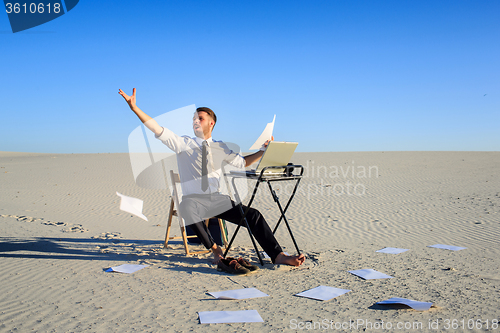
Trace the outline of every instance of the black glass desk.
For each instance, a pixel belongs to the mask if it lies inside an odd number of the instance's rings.
[[[250,229],[246,216],[255,198],[256,193],[261,183],[267,183],[271,194],[279,209],[281,214],[279,219],[273,231],[274,234],[282,221],[284,221],[294,244],[297,253],[301,254],[288,221],[285,215],[296,192],[304,171],[303,165],[288,165],[286,166],[274,166],[266,167],[256,174],[229,172],[231,173],[224,173],[225,177],[231,178],[231,182],[234,192],[235,200],[238,204],[242,216],[234,233],[225,251],[224,256],[225,258],[241,226],[245,226],[247,229],[261,265],[263,266],[264,264],[253,235]],[[256,181],[251,197],[244,212],[241,199],[234,181],[239,178],[244,178],[251,179]],[[272,186],[272,182],[295,181],[293,190],[284,208],[280,202],[278,196]]]

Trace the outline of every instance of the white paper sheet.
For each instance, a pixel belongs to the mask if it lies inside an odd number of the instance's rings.
[[[352,290],[342,289],[326,286],[319,286],[309,290],[296,294],[296,296],[304,297],[323,301],[327,301],[344,294]]]
[[[393,254],[397,254],[405,252],[409,250],[410,249],[394,248],[390,247],[386,247],[386,248],[379,250],[375,251],[381,253]]]
[[[263,320],[257,311],[258,310],[242,310],[240,311],[212,311],[198,312],[201,325],[202,324],[232,323],[260,322],[263,322]]]
[[[215,292],[209,292],[209,294],[216,298],[220,299],[235,300],[252,298],[265,297],[270,295],[266,294],[255,288],[245,288],[243,289],[231,290]]]
[[[272,135],[276,116],[275,114],[272,122],[267,124],[264,130],[257,140],[256,141],[250,148],[250,150],[260,149],[264,143],[268,140],[271,140]]]
[[[128,264],[127,264],[123,264],[119,266],[112,267],[106,270],[106,272],[114,272],[125,273],[130,274],[149,266],[149,265]]]
[[[429,245],[428,247],[436,248],[445,249],[453,251],[457,251],[461,250],[466,249],[466,247],[462,247],[454,246],[440,244],[436,244],[434,245]]]
[[[386,304],[384,305],[391,304],[403,304],[409,306],[414,309],[418,311],[424,311],[429,310],[433,303],[429,302],[421,302],[403,298],[391,298],[385,301],[377,302],[377,304]]]
[[[393,277],[380,272],[376,271],[372,269],[363,269],[359,270],[349,271],[350,273],[360,277],[366,280],[371,279],[378,279],[393,278]]]
[[[137,216],[147,221],[148,221],[147,217],[142,214],[143,205],[143,201],[139,199],[131,197],[126,196],[116,192],[117,195],[121,197],[120,210],[124,211]]]

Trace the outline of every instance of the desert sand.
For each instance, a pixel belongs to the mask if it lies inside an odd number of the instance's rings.
[[[163,248],[169,195],[166,191],[140,188],[134,182],[128,154],[42,154],[1,152],[0,157],[0,332],[123,332],[136,331],[159,332],[219,331],[234,332],[273,332],[310,330],[439,332],[446,331],[498,331],[500,288],[500,152],[398,152],[296,153],[291,161],[306,167],[305,177],[287,215],[299,247],[307,258],[305,264],[298,268],[272,265],[269,260],[257,272],[244,276],[235,276],[217,271],[207,255],[186,257],[181,242],[173,242],[169,248]],[[258,310],[263,323],[199,324],[198,311]],[[246,287],[256,288],[271,296],[244,300],[218,300],[206,293]],[[293,295],[321,285],[352,290],[329,301],[319,301]],[[143,200],[148,222],[120,210],[117,192]],[[433,303],[433,308],[421,312],[405,307],[384,307],[375,303],[392,297],[400,297]],[[253,206],[262,211],[272,228],[280,214],[269,193],[261,192]],[[258,262],[247,233],[241,230],[230,253]],[[393,279],[363,280],[347,271],[369,268],[391,275]],[[125,263],[151,265],[133,274],[107,273],[105,269]],[[278,229],[277,238],[288,253],[295,253],[292,242],[284,225]],[[459,252],[427,247],[433,243],[467,247]],[[385,247],[405,248],[410,251],[395,255],[374,252]],[[286,201],[287,192],[284,188],[279,191],[280,198]],[[180,234],[176,222],[172,232]],[[230,236],[235,228],[229,223]]]

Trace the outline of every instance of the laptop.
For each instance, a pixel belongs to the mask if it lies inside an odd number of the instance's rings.
[[[297,142],[283,142],[271,141],[268,145],[263,155],[258,164],[256,169],[244,171],[232,171],[229,173],[240,176],[254,177],[259,176],[261,172],[265,167],[274,166],[286,166],[289,162],[298,144]],[[274,168],[272,169],[267,169],[263,175],[282,175],[286,168]]]

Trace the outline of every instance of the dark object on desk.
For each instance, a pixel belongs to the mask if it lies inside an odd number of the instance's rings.
[[[293,175],[294,167],[293,168],[294,164],[295,163],[288,163],[284,173],[285,175],[285,176],[289,177]]]

